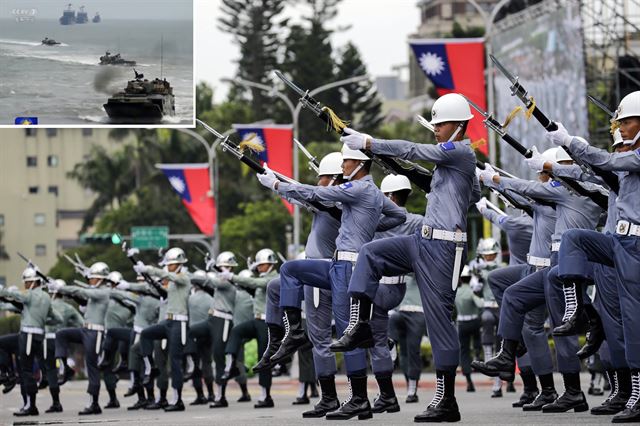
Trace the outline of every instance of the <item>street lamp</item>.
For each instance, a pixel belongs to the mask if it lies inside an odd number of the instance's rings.
[[[218,139],[211,144],[201,135],[192,130],[180,128],[177,130],[190,136],[199,142],[200,142],[207,152],[209,168],[209,192],[207,195],[212,197],[216,200],[218,200],[218,192],[219,187],[217,158],[216,149],[222,140]],[[215,223],[213,239],[213,250],[212,257],[218,254],[220,250],[219,219],[218,218],[218,209],[216,206],[215,213]],[[223,136],[228,136],[235,132],[235,130],[231,129],[225,132]]]
[[[274,85],[272,86],[239,78],[230,79],[223,77],[222,82],[238,84],[246,87],[255,88],[265,91],[271,96],[277,97],[283,101],[289,109],[292,117],[293,131],[293,137],[299,140],[299,121],[298,116],[303,107],[301,103],[294,105],[288,97]],[[308,95],[314,96],[322,92],[345,85],[360,82],[369,78],[364,75],[341,80],[320,86],[310,91]],[[296,252],[300,246],[300,235],[301,231],[300,210],[298,205],[294,205],[294,227],[293,231],[294,249]],[[297,181],[299,177],[298,150],[297,144],[293,144],[293,179]]]

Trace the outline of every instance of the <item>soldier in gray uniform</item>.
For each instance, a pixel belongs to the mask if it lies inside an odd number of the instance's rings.
[[[236,290],[235,305],[233,313],[233,324],[241,324],[245,322],[250,321],[254,318],[253,313],[253,309],[254,301],[253,297],[246,289],[236,286]],[[248,391],[246,369],[244,363],[244,344],[242,344],[236,360],[239,370],[239,375],[234,378],[241,390],[241,395],[237,402],[251,402],[251,397]],[[214,404],[210,405],[210,408],[217,408],[216,406],[220,397],[220,392],[226,390],[226,382],[223,384],[216,384],[217,389],[216,400]],[[244,269],[237,274],[242,278],[248,278],[255,277],[255,273],[248,269]]]
[[[55,352],[56,346],[56,332],[63,328],[81,328],[83,324],[83,318],[77,309],[60,297],[58,291],[51,291],[52,308],[62,318],[62,322],[58,324],[46,324],[45,329],[46,346],[43,367],[52,400],[52,404],[50,408],[45,411],[47,413],[64,411],[59,399],[60,387],[58,382]],[[66,283],[62,280],[55,280],[61,287]]]
[[[84,313],[84,323],[82,328],[65,328],[56,332],[56,357],[59,361],[60,368],[59,375],[63,384],[72,374],[67,362],[69,343],[83,344],[86,367],[89,379],[87,392],[90,396],[89,405],[79,412],[80,415],[100,414],[102,411],[99,405],[100,373],[98,366],[98,358],[102,345],[106,312],[109,302],[110,291],[107,287],[106,279],[110,271],[108,266],[103,262],[95,262],[89,269],[87,276],[89,283],[89,288],[83,288],[76,286],[61,286],[54,282],[48,284],[50,291],[56,291],[62,295],[87,299],[86,309]]]
[[[268,283],[279,275],[275,267],[277,263],[276,256],[272,249],[265,248],[256,253],[254,264],[259,276],[243,278],[230,271],[223,271],[218,274],[220,279],[228,281],[240,287],[255,291],[254,300],[254,319],[237,325],[232,330],[225,348],[227,356],[225,369],[221,379],[226,381],[240,374],[237,362],[238,355],[245,339],[256,338],[258,345],[258,353],[264,353],[267,347],[268,333],[265,321],[266,288]],[[272,408],[274,404],[270,394],[271,382],[271,374],[269,370],[264,370],[259,373],[259,382],[262,392],[261,397],[253,407],[257,408]]]
[[[183,374],[182,364],[184,347],[187,341],[188,325],[188,301],[191,285],[189,277],[184,265],[187,261],[184,251],[180,248],[175,247],[168,250],[165,254],[162,264],[166,269],[161,269],[146,265],[140,261],[133,267],[137,274],[146,274],[159,279],[166,285],[167,299],[166,315],[159,324],[145,328],[141,334],[141,347],[145,365],[145,382],[150,382],[154,365],[152,356],[154,347],[153,341],[166,339],[171,366],[171,382],[174,393],[172,403],[165,407],[164,411],[184,411],[184,404],[182,400]]]
[[[37,359],[43,359],[43,343],[45,339],[45,324],[48,318],[55,323],[60,323],[63,319],[52,309],[50,296],[42,287],[42,279],[35,268],[30,265],[22,272],[22,279],[27,293],[11,292],[4,288],[0,289],[0,296],[20,303],[23,307],[21,316],[19,337],[18,360],[21,383],[21,392],[27,403],[18,411],[13,416],[33,416],[39,414],[36,404],[37,385],[35,364]]]
[[[460,415],[455,396],[455,375],[460,356],[458,334],[452,319],[456,288],[463,265],[462,261],[466,247],[467,212],[470,204],[480,199],[480,189],[475,173],[476,158],[468,140],[464,136],[468,122],[473,116],[466,98],[458,94],[446,94],[434,102],[431,122],[435,127],[436,145],[422,145],[406,141],[374,139],[350,129],[344,129],[348,136],[343,136],[342,141],[352,149],[367,149],[376,154],[387,155],[410,160],[426,160],[436,164],[421,232],[410,236],[399,236],[370,242],[362,247],[349,287],[350,296],[361,301],[374,300],[381,277],[406,274],[413,271],[419,286],[429,335],[432,345],[437,378],[435,395],[425,412],[414,417],[415,422],[459,421]],[[354,318],[352,327],[340,340],[345,346],[352,347],[360,343],[367,334],[368,318],[361,310],[358,318]]]
[[[189,330],[185,354],[189,366],[186,370],[185,379],[186,381],[191,374],[192,383],[196,392],[196,399],[189,404],[192,405],[203,405],[208,403],[208,399],[204,396],[203,387],[203,378],[207,383],[207,387],[209,392],[209,396],[213,401],[213,374],[211,366],[212,360],[212,344],[207,332],[207,326],[204,327],[205,333],[198,333],[198,329],[193,327],[199,324],[206,324],[213,301],[213,290],[205,289],[201,286],[197,285],[198,279],[206,278],[206,272],[200,269],[191,275],[192,288],[188,303],[189,313]]]
[[[126,303],[133,303],[135,307],[135,314],[133,320],[133,329],[131,329],[128,359],[128,367],[130,372],[132,385],[125,393],[125,397],[137,394],[138,400],[134,405],[127,408],[129,410],[137,410],[155,404],[154,387],[152,381],[145,386],[141,383],[144,372],[144,365],[140,345],[140,334],[146,328],[157,323],[159,314],[160,298],[155,289],[145,284],[145,277],[138,275],[136,283],[131,284],[122,279],[115,288],[119,291],[112,292],[111,297]],[[167,387],[165,386],[165,397]]]
[[[128,325],[135,313],[135,304],[126,298],[119,298],[114,295],[122,290],[112,289],[108,306],[105,318],[105,326],[106,330],[99,367],[103,372],[103,377],[107,391],[109,395],[109,400],[104,409],[110,409],[119,408],[120,405],[116,395],[116,387],[118,380],[115,363],[115,355],[118,350],[120,345],[124,343],[127,349],[127,353],[132,330]],[[107,278],[108,285],[115,288],[123,279],[122,274],[117,271],[111,271]],[[121,360],[120,363],[126,362],[126,360]]]
[[[225,364],[225,347],[233,326],[233,315],[236,297],[236,288],[228,280],[224,280],[219,277],[219,273],[224,271],[231,272],[239,265],[233,252],[226,251],[219,254],[216,259],[207,266],[207,273],[192,278],[192,282],[213,293],[213,299],[209,300],[207,308],[207,314],[202,321],[191,325],[190,336],[200,339],[206,344],[213,355],[216,369],[215,374],[215,380],[219,388],[220,398],[214,398],[212,387],[213,376],[204,379],[210,389],[211,408],[216,408],[229,406],[226,397],[226,381],[222,380]]]

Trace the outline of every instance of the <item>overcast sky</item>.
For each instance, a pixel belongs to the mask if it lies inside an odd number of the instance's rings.
[[[85,5],[85,10],[92,18],[98,11],[106,19],[192,19],[193,14],[192,9],[193,0],[80,0],[76,1],[70,0],[0,0],[0,18],[10,18],[12,10],[16,8],[25,9],[37,8],[37,17],[45,19],[56,19],[60,17],[67,4],[71,3],[76,11],[81,6]]]
[[[348,41],[352,41],[360,50],[370,74],[374,76],[394,74],[391,67],[395,65],[409,63],[407,37],[416,31],[420,21],[419,10],[416,6],[418,0],[343,0],[339,7],[339,16],[328,24],[333,28],[351,25],[349,30],[333,35],[334,47],[343,45]],[[227,87],[218,80],[224,77],[232,77],[237,69],[234,60],[238,59],[239,47],[231,42],[233,38],[217,29],[216,18],[220,16],[220,8],[221,0],[196,0],[196,77],[198,81],[204,80],[216,88],[215,98],[219,101],[226,95]],[[294,8],[290,13],[295,20],[304,14],[304,8]]]

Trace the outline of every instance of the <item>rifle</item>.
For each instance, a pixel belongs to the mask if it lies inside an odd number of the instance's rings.
[[[481,108],[471,100],[465,97],[471,106],[481,114],[485,119],[483,122],[487,128],[489,128],[496,132],[504,140],[526,158],[531,158],[533,155],[533,151],[527,148],[507,133],[503,126],[489,113]],[[596,191],[591,191],[585,188],[578,182],[572,179],[561,177],[555,177],[559,181],[570,191],[589,198],[603,209],[607,210],[608,206],[608,196]]]
[[[498,206],[494,205],[491,201],[487,200],[486,201],[486,205],[493,210],[499,214],[503,215],[504,216],[507,214],[501,210]]]
[[[87,268],[85,264],[82,262],[77,253],[74,253],[76,259],[75,260],[70,257],[66,254],[64,254],[65,259],[74,266],[74,270],[79,274],[85,277],[87,272],[89,268]]]
[[[372,153],[366,150],[361,150],[386,172],[384,173],[400,174],[405,176],[418,187],[425,192],[429,193],[432,176],[431,171],[417,164],[410,161]],[[310,96],[309,91],[305,91],[284,76],[281,72],[276,70],[275,75],[300,96],[299,101],[303,107],[308,109],[314,114],[327,124],[327,132],[332,130],[340,135],[344,135],[344,128],[348,126],[344,121],[339,118],[329,107],[325,106]]]
[[[607,105],[602,101],[600,99],[596,98],[593,96],[588,94],[587,96],[590,101],[608,115],[613,119],[615,117],[615,113],[609,109]]]
[[[300,141],[295,138],[293,140],[294,142],[308,159],[308,163],[309,169],[315,171],[317,175],[319,172],[319,164],[315,156],[312,156],[311,154]]]
[[[19,252],[17,252],[18,256],[28,264],[28,266],[35,270],[36,273],[45,283],[50,281],[51,279],[52,278],[48,277],[42,273],[37,265],[33,263],[30,259],[27,258]]]
[[[519,83],[518,78],[512,74],[501,64],[497,58],[490,54],[490,58],[499,70],[511,83],[510,87],[512,96],[515,96],[522,101],[527,109],[545,129],[548,132],[556,131],[558,127],[555,122],[551,121],[539,108],[536,104],[532,96],[529,96],[527,90]],[[584,162],[578,157],[571,153],[567,147],[563,146],[562,147],[572,160],[582,168],[586,173],[595,174],[601,177],[607,186],[615,191],[619,190],[619,185],[617,176],[609,171],[605,171],[597,167]],[[595,199],[581,192],[575,185],[567,184],[576,192],[581,195],[587,196],[599,205],[605,209],[607,204],[603,205]],[[608,111],[609,115],[613,117],[612,113],[606,108],[603,103],[590,96],[588,97],[599,107],[605,107],[605,111]],[[562,183],[568,183],[565,178]]]
[[[142,275],[146,282],[152,286],[158,293],[161,297],[166,298],[168,293],[162,286],[162,285],[155,280],[147,273],[143,273]],[[133,265],[137,265],[137,259],[132,254],[131,256],[128,254],[126,242],[123,242],[122,247],[123,252],[127,253],[127,257]]]
[[[199,119],[196,119],[205,129],[222,141],[221,143],[223,150],[230,153],[248,166],[257,173],[261,174],[265,173],[265,169],[257,162],[255,160],[244,154],[243,150],[237,145],[230,141],[228,136],[226,137],[221,134],[211,127]],[[304,205],[316,210],[323,211],[328,213],[337,220],[340,221],[342,214],[341,210],[335,207],[328,207],[318,202],[312,201],[299,201]],[[280,181],[287,183],[298,183],[298,182],[290,178],[275,171],[272,171]]]

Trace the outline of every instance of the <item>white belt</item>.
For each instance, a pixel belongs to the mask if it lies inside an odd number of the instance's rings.
[[[255,319],[264,320],[266,320],[266,315],[264,314],[258,314],[260,315],[255,315]]]
[[[55,339],[56,337],[56,333],[54,332],[47,332],[49,333],[45,333],[45,339]]]
[[[231,321],[233,320],[233,315],[229,313],[221,311],[214,309],[210,309],[209,311],[209,315]]]
[[[44,330],[42,328],[26,326],[21,328],[21,332],[29,334],[43,335],[44,334]]]
[[[144,327],[139,326],[135,326],[134,324],[133,328],[134,332],[138,334],[142,332],[144,329]]]
[[[169,320],[173,320],[183,322],[188,322],[188,315],[173,314],[169,313],[168,312],[165,319]]]
[[[459,243],[467,241],[467,236],[466,232],[457,232],[435,229],[429,226],[425,225],[422,227],[421,236],[426,239],[433,239],[438,240],[449,241]]]
[[[105,328],[103,325],[94,324],[90,323],[84,323],[83,326],[83,328],[90,330],[102,332],[106,329]]]
[[[410,312],[416,312],[423,313],[423,307],[419,305],[403,305],[399,307],[400,312],[401,311]]]
[[[485,301],[483,307],[486,308],[497,308],[499,307],[496,301]]]
[[[358,253],[356,252],[342,251],[337,251],[335,256],[335,260],[340,261],[345,261],[356,262],[358,257]]]
[[[527,263],[532,266],[537,267],[546,267],[550,266],[550,258],[544,258],[533,256],[527,255]]]
[[[640,225],[634,224],[624,220],[618,220],[616,227],[616,233],[619,235],[623,235],[640,236]]]
[[[399,276],[394,276],[392,277],[384,276],[380,279],[379,284],[395,285],[396,284],[404,284],[405,282],[405,277],[406,276],[403,275]]]
[[[479,316],[476,314],[473,314],[469,315],[458,315],[457,317],[457,321],[471,321],[477,319]]]
[[[553,242],[551,245],[551,251],[554,252],[558,252],[560,248],[561,243],[559,242]]]

